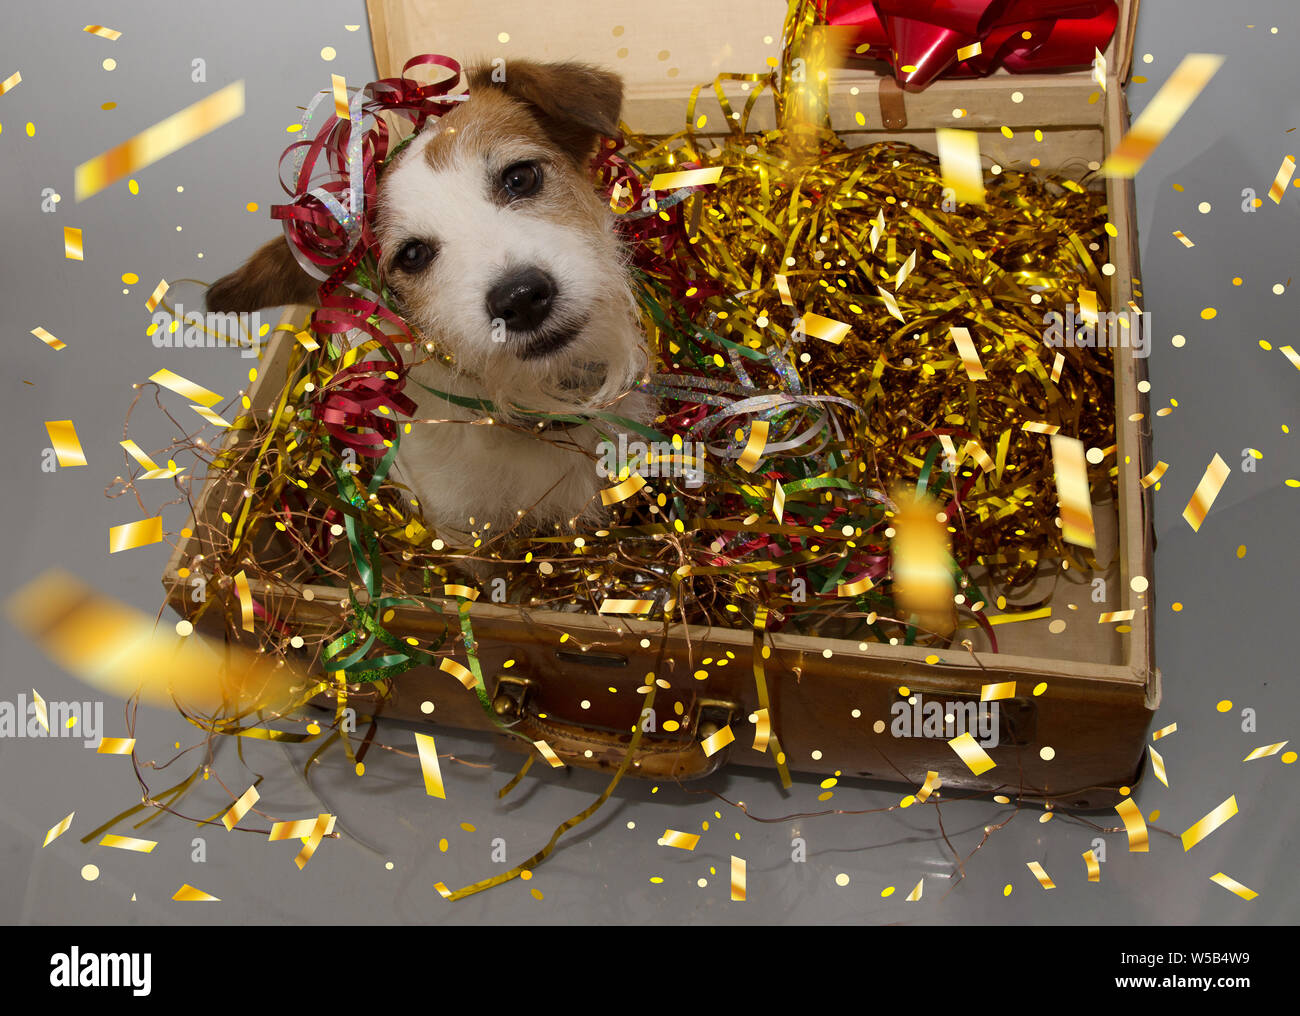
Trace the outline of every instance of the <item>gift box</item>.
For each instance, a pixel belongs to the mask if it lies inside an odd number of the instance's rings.
[[[423,642],[462,637],[456,617],[467,616],[493,720],[465,688],[464,667],[416,666],[378,685],[353,685],[351,701],[379,716],[488,732],[505,722],[522,741],[545,745],[550,764],[614,770],[630,759],[629,774],[655,779],[698,779],[727,764],[788,768],[799,772],[973,789],[1082,808],[1110,808],[1142,775],[1145,736],[1161,693],[1152,640],[1152,554],[1149,431],[1143,426],[1145,359],[1114,351],[1116,501],[1092,505],[1100,568],[1082,581],[1061,582],[1059,567],[1044,561],[1042,581],[1020,591],[997,626],[998,652],[989,652],[988,628],[962,629],[943,650],[774,632],[673,625],[666,637],[662,623],[576,611],[544,610],[447,596],[441,616],[416,605],[396,605],[385,615],[388,631]],[[380,77],[397,77],[409,57],[433,51],[470,59],[579,59],[616,69],[627,82],[623,121],[639,134],[666,135],[681,130],[691,90],[728,72],[763,72],[779,61],[785,4],[724,2],[709,7],[706,27],[699,8],[684,4],[599,8],[567,3],[550,5],[544,19],[499,0],[471,5],[409,0],[369,0],[370,23]],[[1125,0],[1102,61],[1089,70],[1013,74],[1002,68],[982,79],[936,79],[920,92],[904,93],[892,77],[858,65],[830,70],[816,99],[835,131],[852,146],[899,139],[935,152],[937,127],[978,132],[982,154],[1002,165],[1085,172],[1100,165],[1129,126],[1124,96],[1137,3]],[[250,580],[257,623],[304,637],[337,633],[353,602],[365,603],[365,591],[342,584],[307,584]],[[1102,179],[1112,234],[1107,307],[1137,306],[1136,222],[1130,181]],[[247,398],[254,417],[274,416],[292,344],[311,310],[291,307],[274,333]],[[202,524],[178,546],[164,577],[175,609],[213,630],[228,630],[214,611],[197,610],[186,581],[192,563],[206,553]],[[213,472],[194,508],[197,520],[237,515],[244,493],[244,477]],[[692,114],[716,125],[747,103],[749,90],[739,76],[701,89]],[[770,130],[778,120],[770,93],[750,102],[749,129]],[[653,682],[668,690],[655,723],[647,724],[638,693]],[[953,737],[953,713],[961,713],[981,747]],[[271,560],[284,551],[273,539],[255,551]],[[303,666],[320,663],[303,649]],[[229,445],[249,439],[236,429]]]

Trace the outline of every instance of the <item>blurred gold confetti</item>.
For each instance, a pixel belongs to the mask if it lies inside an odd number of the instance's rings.
[[[700,839],[700,835],[687,833],[667,828],[660,841],[662,845],[690,851],[694,850]]]
[[[730,896],[731,902],[743,902],[746,898],[746,860],[732,855],[730,879],[731,885]]]
[[[729,724],[700,742],[706,757],[710,757],[734,741],[734,735]]]
[[[1283,160],[1271,185],[1268,196],[1277,204],[1281,204],[1286,188],[1295,172],[1296,160],[1292,155],[1286,155]]]
[[[1210,835],[1231,818],[1238,813],[1238,807],[1234,794],[1185,831],[1181,837],[1182,843],[1186,852]]]
[[[109,41],[115,41],[121,36],[121,32],[104,26],[91,24],[84,27],[83,31],[92,34]]]
[[[39,326],[31,330],[31,334],[35,336],[56,351],[66,348],[66,343],[60,340],[42,327]]]
[[[186,883],[173,895],[172,900],[184,902],[220,902],[220,899]]]
[[[952,190],[957,201],[981,204],[985,202],[985,194],[979,148],[979,138],[975,132],[948,128],[940,128],[935,131],[944,187]]]
[[[1229,474],[1229,468],[1217,453],[1207,468],[1183,513],[1183,517],[1194,531],[1198,532]]]
[[[429,735],[417,732],[415,735],[426,793],[429,796],[446,800],[446,795],[434,738]]]
[[[75,815],[75,811],[69,813],[66,817],[48,831],[41,847],[47,846],[52,842],[61,836],[70,826]]]
[[[801,319],[802,327],[806,334],[823,340],[836,345],[840,344],[849,333],[852,328],[849,324],[810,312],[803,315]]]
[[[895,493],[897,510],[891,547],[893,590],[896,601],[906,614],[915,614],[921,626],[944,635],[952,633],[956,622],[953,600],[954,586],[949,535],[945,524],[937,519],[940,505],[932,499],[900,492]]]
[[[968,731],[948,741],[949,745],[974,774],[978,776],[997,765]]]
[[[1064,540],[1079,546],[1096,550],[1096,539],[1091,508],[1091,500],[1084,446],[1082,441],[1055,433],[1050,439]]]
[[[1234,893],[1247,902],[1253,900],[1260,895],[1224,873],[1220,872],[1210,877],[1211,881]]]
[[[250,786],[223,815],[221,821],[227,830],[231,831],[260,798],[260,795],[254,786]]]
[[[64,226],[65,259],[83,261],[84,257],[82,229]]]
[[[1038,861],[1030,861],[1025,863],[1043,889],[1048,890],[1056,888],[1055,884],[1050,878],[1042,866]]]
[[[1129,130],[1113,149],[1099,171],[1106,176],[1128,178],[1135,176],[1150,156],[1178,122],[1222,64],[1224,56],[1192,53],[1185,56],[1173,73],[1147,105]]]
[[[1243,759],[1243,763],[1271,756],[1281,751],[1289,741],[1283,741],[1271,745],[1263,746],[1254,750]]]

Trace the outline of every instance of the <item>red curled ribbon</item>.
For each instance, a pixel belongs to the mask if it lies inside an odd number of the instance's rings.
[[[884,60],[893,67],[896,80],[906,90],[919,91],[943,74],[955,77],[985,76],[1001,66],[1014,73],[1028,73],[1091,65],[1096,50],[1104,50],[1113,36],[1118,18],[1116,0],[824,0],[825,24],[856,28],[855,56]],[[962,61],[957,53],[979,41],[981,52]]]

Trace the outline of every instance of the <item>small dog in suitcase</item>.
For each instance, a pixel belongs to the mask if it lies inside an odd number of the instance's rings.
[[[426,520],[443,532],[498,531],[516,524],[537,528],[600,516],[599,490],[611,481],[597,466],[603,441],[617,441],[621,428],[608,424],[539,424],[516,411],[585,415],[598,411],[645,423],[655,415],[655,401],[636,387],[647,367],[648,351],[627,277],[627,254],[613,228],[613,214],[587,171],[600,137],[617,134],[623,84],[618,76],[585,64],[513,61],[499,81],[488,67],[468,73],[469,99],[425,129],[384,168],[379,182],[375,227],[380,275],[414,334],[450,355],[413,364],[406,392],[419,403],[420,416],[402,440],[396,464],[398,477],[419,498]],[[305,274],[282,237],[263,246],[242,267],[213,284],[206,297],[209,310],[234,312],[313,301],[319,282]],[[421,387],[496,406],[494,413],[470,411]]]

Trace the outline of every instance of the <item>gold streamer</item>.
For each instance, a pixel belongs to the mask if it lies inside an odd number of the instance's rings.
[[[601,491],[601,499],[604,506],[608,507],[626,500],[645,487],[646,481],[640,473],[631,473],[628,478],[612,487]]]

